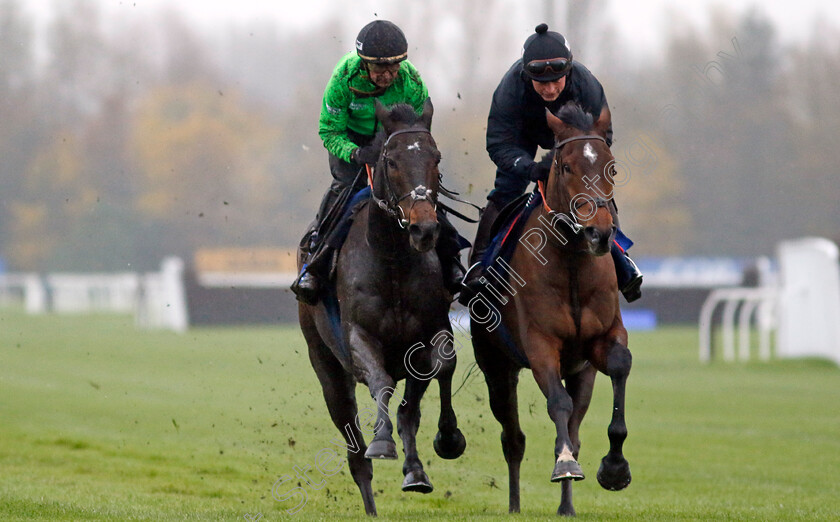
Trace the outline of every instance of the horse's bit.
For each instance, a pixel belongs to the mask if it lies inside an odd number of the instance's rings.
[[[385,169],[384,176],[385,174],[386,199],[381,199],[376,196],[373,190],[372,177],[370,181],[371,187],[371,197],[378,207],[397,220],[401,228],[405,229],[408,225],[409,221],[402,209],[399,205],[404,199],[411,198],[412,202],[411,206],[420,201],[429,200],[436,209],[436,203],[433,197],[433,191],[427,188],[423,185],[419,185],[410,191],[403,195],[398,197],[394,192],[391,186],[388,174],[388,162],[384,161]],[[382,160],[388,160],[387,146],[392,137],[399,134],[410,133],[423,133],[430,134],[430,131],[425,129],[402,129],[394,132],[388,136],[382,147]]]

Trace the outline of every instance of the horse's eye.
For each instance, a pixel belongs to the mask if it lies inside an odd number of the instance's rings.
[[[391,158],[387,158],[387,167],[391,169],[396,169],[397,167],[397,165],[395,161]]]
[[[565,173],[571,173],[571,166],[567,163],[563,163],[562,168]]]

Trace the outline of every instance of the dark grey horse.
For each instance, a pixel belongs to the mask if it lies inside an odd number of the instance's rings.
[[[367,514],[377,514],[372,489],[372,459],[397,459],[389,406],[397,380],[406,379],[404,398],[398,397],[397,426],[405,454],[403,490],[429,493],[433,488],[417,454],[415,439],[420,419],[420,401],[432,377],[440,382],[441,412],[434,447],[440,457],[451,459],[462,455],[466,444],[451,406],[451,381],[456,363],[448,314],[449,301],[435,247],[440,227],[435,211],[439,185],[439,152],[430,132],[433,105],[427,100],[421,117],[408,105],[398,104],[387,110],[377,102],[376,115],[384,130],[382,151],[371,178],[372,195],[365,208],[358,211],[336,262],[335,289],[316,306],[299,304],[300,325],[308,345],[310,360],[320,381],[331,418],[347,442],[349,469],[361,492]],[[355,396],[356,382],[366,383],[377,406],[358,412]],[[374,434],[367,447],[362,433]]]

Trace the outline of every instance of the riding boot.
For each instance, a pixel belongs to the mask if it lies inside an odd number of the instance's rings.
[[[643,279],[643,275],[629,256],[618,245],[613,242],[611,249],[611,255],[615,265],[619,291],[620,290],[628,303],[635,301],[641,297],[641,286]]]
[[[436,246],[436,250],[440,262],[444,285],[453,298],[462,290],[462,281],[464,277],[464,271],[460,259],[460,248],[458,232],[448,219],[445,213],[439,211],[437,217],[441,227]]]
[[[317,303],[319,294],[323,286],[324,272],[324,265],[329,265],[328,261],[332,256],[332,251],[324,239],[329,231],[325,225],[326,218],[336,213],[332,209],[340,194],[339,189],[332,185],[323,196],[317,215],[300,242],[300,248],[307,256],[300,273],[290,288],[295,294],[298,300],[312,306]]]
[[[459,301],[466,306],[469,302],[478,292],[481,286],[480,279],[484,276],[485,270],[482,260],[492,240],[491,236],[492,226],[502,209],[495,202],[488,200],[487,204],[481,214],[474,243],[470,252],[469,261],[469,267],[463,283],[464,291],[462,291]]]
[[[290,287],[299,301],[309,305],[315,305],[318,301],[322,290],[328,277],[328,269],[334,252],[334,248],[323,242],[317,251],[309,255],[307,260],[303,266],[300,274]]]
[[[628,303],[635,301],[641,297],[641,287],[643,276],[639,269],[626,252],[614,242],[611,246],[611,255],[615,264],[618,286]],[[616,229],[620,229],[617,206],[615,199],[611,199],[608,208],[611,214],[612,219]]]

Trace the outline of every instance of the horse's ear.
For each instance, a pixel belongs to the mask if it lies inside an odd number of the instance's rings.
[[[599,135],[606,139],[611,127],[611,113],[606,103],[602,108],[599,116],[593,127],[595,132]]]
[[[389,121],[389,117],[390,111],[377,99],[374,100],[375,110],[375,115],[376,119],[383,124],[386,128]]]
[[[567,131],[568,127],[561,119],[556,116],[547,108],[545,109],[546,115],[547,123],[549,127],[554,133],[556,137],[564,135]]]
[[[424,103],[422,115],[418,120],[423,126],[429,130],[431,130],[431,123],[434,110],[432,102],[429,96]]]

